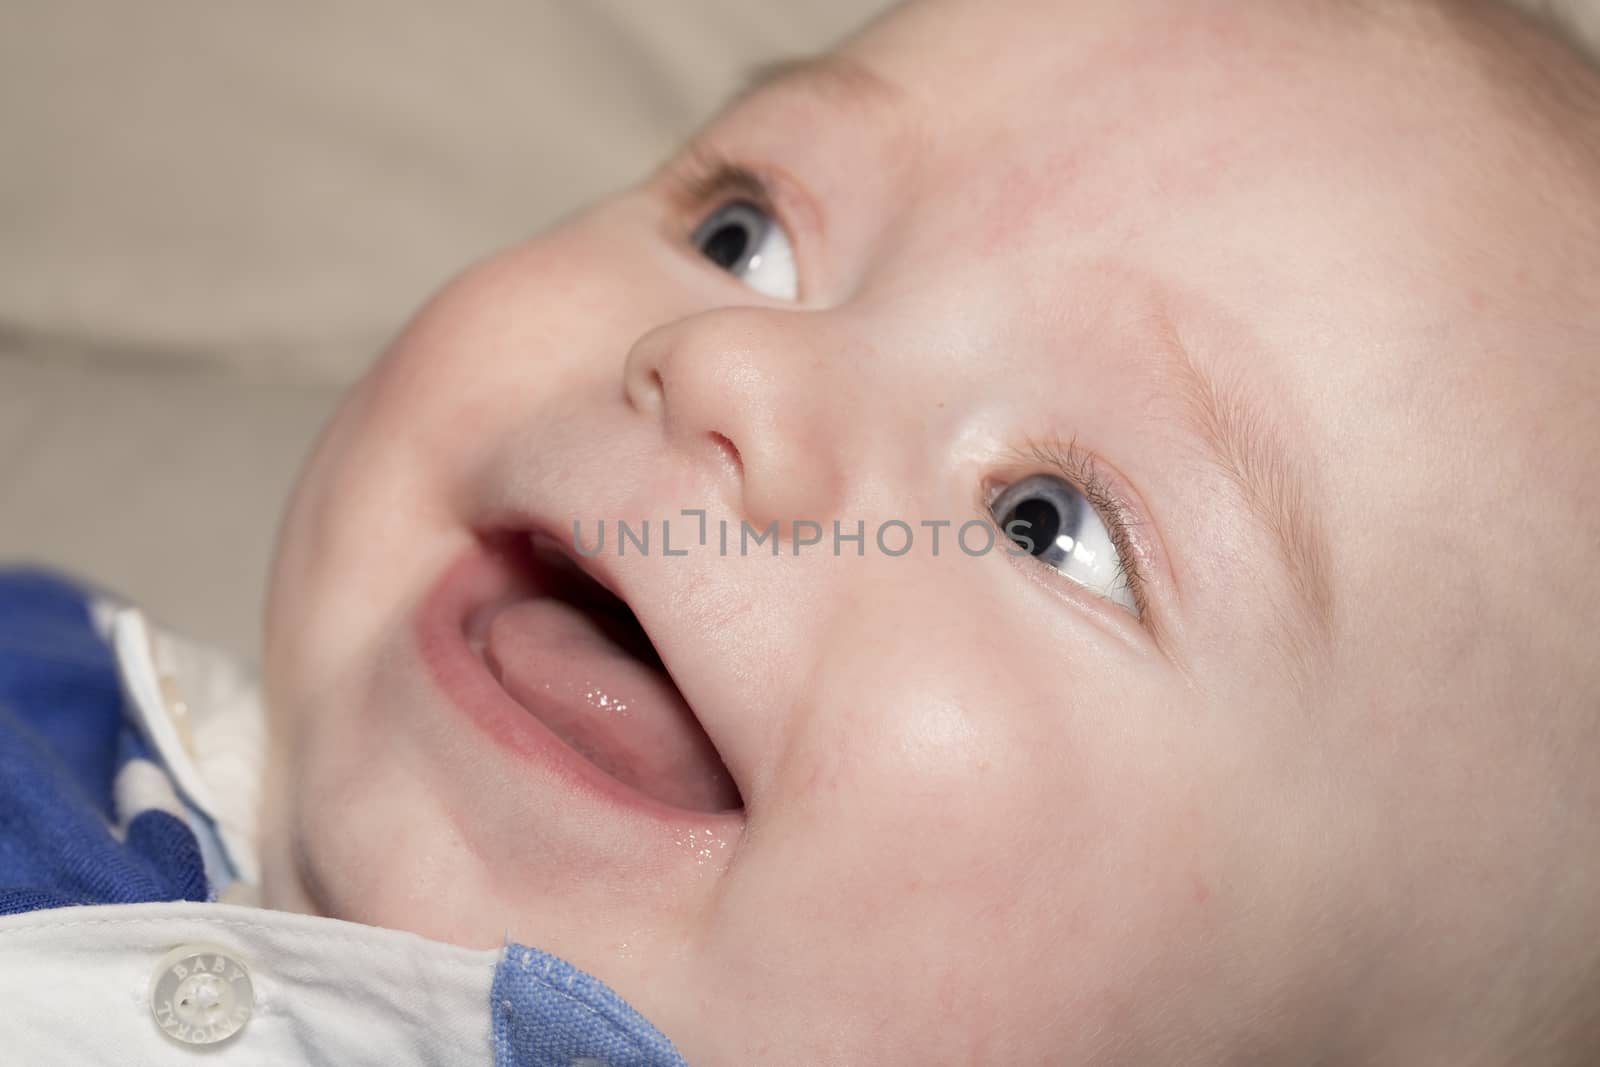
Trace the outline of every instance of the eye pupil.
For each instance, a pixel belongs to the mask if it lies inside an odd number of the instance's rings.
[[[789,237],[773,211],[752,200],[735,200],[722,204],[693,230],[690,241],[695,253],[748,288],[767,297],[792,302],[798,299],[797,265]]]
[[[739,222],[727,221],[717,226],[702,239],[701,249],[703,254],[719,267],[729,271],[743,260],[751,242],[751,237],[748,227]]]
[[[1003,528],[1009,531],[1014,528],[1031,542],[1033,556],[1041,556],[1057,543],[1062,524],[1062,517],[1056,505],[1043,497],[1036,496],[1026,498],[1016,503],[1005,517]]]

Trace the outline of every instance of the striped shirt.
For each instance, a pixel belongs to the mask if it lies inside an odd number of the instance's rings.
[[[252,907],[259,872],[255,833],[264,744],[259,686],[250,667],[157,625],[126,600],[45,569],[0,567],[0,1004],[0,1059],[24,1064],[182,1064],[196,1051],[215,1064],[457,1064],[502,1067],[661,1067],[684,1063],[669,1041],[601,981],[536,948],[510,943],[498,950],[471,950],[397,931]]]

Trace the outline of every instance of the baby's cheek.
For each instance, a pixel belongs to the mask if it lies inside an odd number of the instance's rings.
[[[604,202],[558,227],[480,261],[453,278],[418,311],[368,374],[373,413],[368,436],[409,442],[420,461],[454,456],[456,469],[475,467],[479,454],[505,447],[505,436],[536,424],[549,409],[569,411],[575,396],[594,390],[616,390],[630,348],[648,330],[698,309],[695,296],[664,274],[658,260],[640,253],[642,225],[631,199]]]
[[[837,765],[817,775],[818,785],[856,780],[813,825],[793,827],[824,862],[809,864],[788,913],[810,916],[805,949],[833,956],[829,971],[857,967],[860,995],[871,998],[915,975],[931,1017],[921,1021],[972,1045],[966,1050],[975,1062],[1025,1062],[1041,1046],[1007,1048],[1007,1034],[1048,1035],[1042,1045],[1087,1058],[1099,1033],[1128,1031],[1142,1006],[1166,1003],[1215,972],[1213,956],[1226,882],[1210,861],[1208,842],[1216,835],[1205,806],[1164,788],[1159,766],[1146,781],[1094,741],[1022,747],[973,725],[973,712],[924,700],[916,708],[932,714],[936,730],[881,753],[883,774],[865,780]],[[954,735],[958,721],[966,762],[941,749],[934,760],[935,737]],[[1122,705],[1132,715],[1151,711]]]

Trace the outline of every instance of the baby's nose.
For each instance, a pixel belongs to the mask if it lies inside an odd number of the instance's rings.
[[[803,312],[764,308],[723,308],[690,316],[644,334],[631,349],[624,369],[624,390],[629,404],[640,412],[657,415],[669,445],[684,450],[692,460],[713,466],[732,492],[743,518],[760,529],[776,522],[784,532],[798,519],[822,522],[836,518],[844,490],[841,455],[846,405],[829,373],[830,361],[810,343]]]

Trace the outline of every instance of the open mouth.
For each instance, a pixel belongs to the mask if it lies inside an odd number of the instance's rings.
[[[626,602],[594,579],[561,541],[540,532],[500,532],[485,538],[487,547],[511,564],[515,586],[469,613],[463,626],[466,641],[508,696],[581,757],[618,782],[670,807],[701,812],[734,812],[744,806],[736,784],[712,742],[665,667],[650,638]]]

